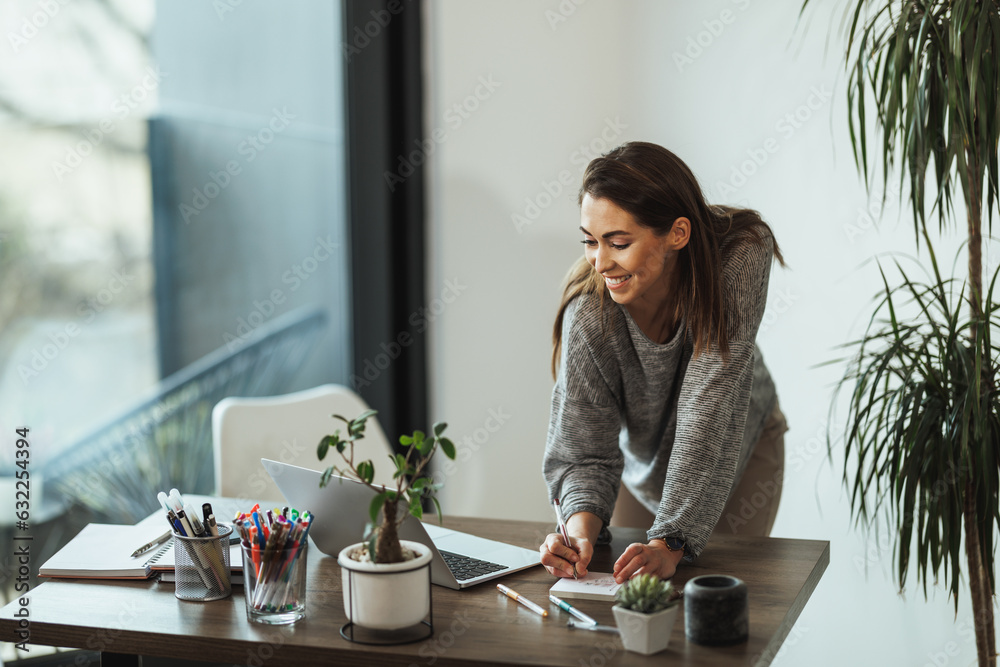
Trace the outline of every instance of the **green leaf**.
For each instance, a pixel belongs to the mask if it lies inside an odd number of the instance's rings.
[[[421,503],[421,499],[419,495],[415,495],[410,498],[409,509],[410,514],[419,520],[422,519],[423,511]]]
[[[380,511],[385,503],[388,496],[388,492],[380,492],[375,495],[370,504],[369,511],[369,518],[373,524],[378,522],[378,515]]]
[[[443,525],[443,516],[440,504],[438,500],[435,496],[432,496],[431,499],[436,509],[436,513],[438,517],[439,521],[439,525]]]
[[[433,427],[433,433],[435,437],[440,437],[441,435],[447,427],[447,423],[443,422],[436,422]]]
[[[368,484],[372,483],[374,476],[374,466],[371,460],[365,460],[357,464],[356,471],[360,480]]]
[[[456,456],[456,450],[454,445],[449,439],[445,438],[439,439],[441,450],[448,459],[454,460]]]
[[[401,445],[407,446],[412,445],[414,441],[412,436],[406,435],[404,434],[399,437],[399,441]]]
[[[336,442],[336,437],[329,435],[322,438],[317,447],[317,456],[319,460],[323,460],[327,454],[330,446]]]

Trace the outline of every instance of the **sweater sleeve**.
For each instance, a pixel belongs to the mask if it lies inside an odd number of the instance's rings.
[[[723,272],[723,287],[729,336],[729,360],[724,361],[717,347],[713,346],[690,361],[682,383],[677,409],[677,428],[660,501],[653,526],[648,532],[649,539],[677,536],[686,542],[685,555],[689,560],[700,554],[720,517],[733,485],[741,448],[753,380],[755,338],[765,309],[772,254],[771,238],[767,236],[767,244],[744,243],[735,249]]]
[[[599,306],[585,296],[570,304],[564,317],[560,366],[552,395],[551,412],[543,464],[543,472],[550,498],[559,498],[565,518],[582,511],[594,513],[607,525],[610,521],[620,484],[623,460],[618,441],[621,425],[620,409],[611,389],[615,380],[611,376],[614,366],[602,357],[602,349],[595,349],[601,339]]]

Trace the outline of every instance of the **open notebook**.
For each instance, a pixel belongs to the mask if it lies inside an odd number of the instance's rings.
[[[39,569],[39,577],[91,578],[108,579],[145,579],[157,572],[174,570],[175,564],[173,540],[169,540],[163,544],[134,558],[130,555],[136,548],[153,540],[164,533],[164,529],[154,523],[141,523],[137,525],[89,524],[66,545],[43,564]],[[239,543],[230,545],[231,568],[236,571],[243,570]]]
[[[129,555],[138,547],[156,538],[164,532],[159,526],[134,526],[92,523],[87,526],[39,568],[39,577],[52,577],[144,579],[152,575],[152,565],[162,558],[167,551],[172,551],[172,540],[135,558]]]

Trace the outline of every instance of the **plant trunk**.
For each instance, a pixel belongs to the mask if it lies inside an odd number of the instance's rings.
[[[968,459],[969,468],[964,493],[963,515],[967,558],[976,637],[978,664],[982,667],[996,667],[996,646],[993,607],[993,593],[989,574],[984,567],[983,550],[984,545],[980,543],[975,482],[979,462],[971,454]],[[982,316],[982,256],[980,180],[978,166],[973,153],[968,151],[967,191],[967,210],[971,323],[970,336],[973,345],[977,345],[978,323]]]
[[[396,523],[394,519],[397,515],[397,508],[398,500],[391,500],[387,499],[383,506],[383,521],[379,528],[376,542],[375,563],[397,563],[403,561],[402,548],[398,536]]]
[[[996,667],[996,662],[993,605],[993,596],[990,586],[989,576],[984,567],[975,510],[976,502],[973,485],[970,479],[966,484],[964,504],[964,525],[966,540],[966,550],[976,638],[978,662],[981,667]]]
[[[978,329],[977,322],[982,313],[982,248],[981,225],[981,203],[980,184],[978,178],[979,171],[973,157],[972,153],[968,154],[969,163],[968,179],[969,183],[967,191],[968,197],[967,203],[969,281],[971,290],[970,299],[973,326],[970,332],[971,339],[974,341]]]

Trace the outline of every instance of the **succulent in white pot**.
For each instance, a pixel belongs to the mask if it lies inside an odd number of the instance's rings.
[[[612,608],[623,644],[626,650],[648,655],[667,649],[679,608],[680,595],[675,590],[671,583],[649,574],[642,574],[633,577],[620,588],[616,594],[616,605]]]
[[[346,424],[347,434],[343,438],[339,430],[322,438],[317,449],[318,459],[323,460],[331,448],[335,448],[345,465],[328,467],[321,479],[321,486],[325,486],[335,473],[370,487],[374,494],[369,510],[369,520],[363,541],[343,549],[337,557],[342,570],[345,613],[350,621],[359,626],[376,630],[395,630],[415,625],[427,616],[431,602],[429,569],[433,553],[421,543],[400,541],[397,529],[409,515],[418,520],[423,517],[423,499],[433,501],[440,518],[441,508],[434,494],[441,486],[422,474],[438,447],[451,460],[456,456],[453,443],[442,436],[446,423],[435,423],[430,435],[418,430],[398,438],[406,452],[388,456],[396,468],[394,475],[395,487],[384,487],[373,483],[375,469],[372,460],[354,461],[354,443],[364,437],[366,420],[378,413],[369,409],[353,419],[332,415]]]

